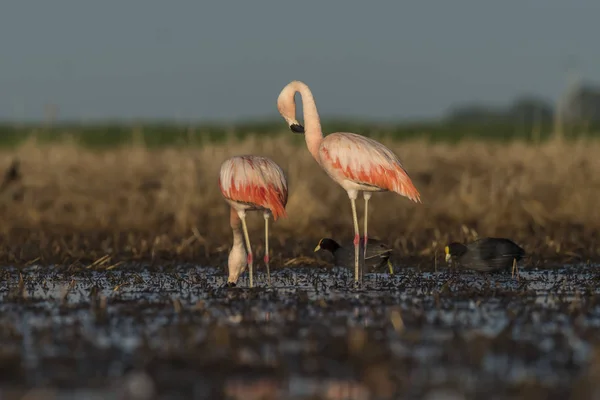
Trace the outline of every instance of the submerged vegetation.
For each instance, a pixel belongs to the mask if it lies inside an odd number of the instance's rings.
[[[598,343],[600,304],[597,267],[579,266],[560,270],[523,272],[518,281],[508,276],[484,276],[443,272],[423,273],[408,268],[391,277],[386,274],[367,275],[363,290],[354,290],[351,271],[298,268],[274,272],[271,289],[223,288],[226,277],[221,271],[190,265],[148,268],[137,263],[110,268],[5,268],[0,271],[0,397],[10,399],[113,398],[140,399],[289,399],[358,400],[410,398],[441,399],[563,399],[584,400],[597,398],[600,361]]]

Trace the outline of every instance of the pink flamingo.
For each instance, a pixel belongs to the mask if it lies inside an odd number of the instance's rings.
[[[364,220],[364,248],[365,254],[367,249],[368,205],[372,192],[393,191],[420,204],[420,195],[398,158],[391,150],[375,140],[353,133],[332,133],[324,138],[315,101],[309,87],[301,81],[293,81],[284,87],[278,98],[277,105],[279,111],[293,132],[304,133],[309,152],[330,177],[347,191],[351,204],[355,235],[354,239],[355,259],[355,281],[359,281],[359,250],[360,236],[355,202],[359,192],[363,193],[365,203]],[[296,120],[296,106],[294,97],[297,92],[301,94],[304,116],[305,128]]]
[[[231,207],[230,216],[230,223],[233,233],[233,246],[228,257],[228,268],[229,272],[228,285],[234,286],[247,264],[249,268],[249,285],[253,288],[253,257],[246,222],[246,211],[263,211],[265,222],[265,254],[264,259],[266,266],[269,285],[270,279],[268,229],[268,222],[271,214],[276,221],[280,216],[287,217],[285,207],[287,203],[288,193],[287,183],[285,175],[281,168],[273,161],[265,157],[246,155],[233,157],[223,162],[220,169],[219,186],[222,194]],[[244,239],[240,230],[240,221],[242,226]],[[248,252],[244,248],[243,238]]]

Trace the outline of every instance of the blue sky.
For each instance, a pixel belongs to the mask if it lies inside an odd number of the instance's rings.
[[[137,0],[122,1],[56,0],[43,2],[4,0],[0,18],[0,120],[33,120],[43,118],[45,104],[57,105],[60,119],[80,120],[105,119],[235,120],[277,116],[275,101],[280,90],[292,79],[303,80],[311,87],[322,115],[393,120],[438,117],[457,104],[479,102],[502,105],[520,94],[536,94],[554,101],[565,88],[569,65],[583,79],[600,83],[600,52],[598,20],[600,5],[598,1],[531,0],[486,2],[461,0],[447,1],[411,1],[305,0],[296,2],[255,0],[246,2]]]

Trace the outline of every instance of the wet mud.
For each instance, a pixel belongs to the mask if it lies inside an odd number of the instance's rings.
[[[363,288],[355,288],[350,270],[297,267],[273,271],[271,288],[260,271],[255,277],[258,287],[249,290],[245,273],[236,288],[226,288],[224,270],[185,264],[174,268],[127,263],[109,269],[28,266],[24,268],[4,267],[0,271],[0,398],[43,399],[94,398],[166,399],[185,398],[210,399],[382,399],[408,398],[443,399],[590,399],[600,394],[600,301],[598,285],[600,274],[596,265],[569,265],[559,268],[521,270],[518,279],[508,272],[485,275],[444,269],[429,272],[401,267],[393,277],[385,273],[366,274]]]

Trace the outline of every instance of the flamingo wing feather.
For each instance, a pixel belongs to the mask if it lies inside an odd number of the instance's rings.
[[[319,153],[322,164],[326,164],[331,169],[341,178],[360,184],[372,186],[385,190],[392,191],[404,196],[415,202],[420,202],[420,195],[398,157],[389,149],[375,140],[354,133],[334,133],[325,137],[320,146]]]
[[[252,156],[235,156],[222,163],[219,180],[219,186],[224,197],[233,201],[252,204],[261,208],[268,209],[276,220],[280,217],[287,217],[285,207],[287,203],[288,195],[287,181],[283,170],[274,162],[266,157]]]

